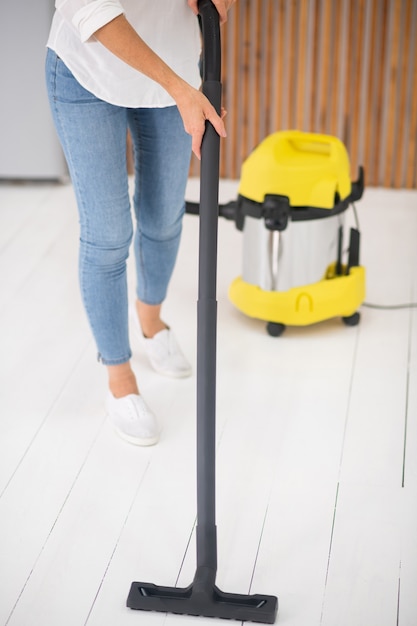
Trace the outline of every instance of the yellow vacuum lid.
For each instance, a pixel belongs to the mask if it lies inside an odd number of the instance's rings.
[[[259,144],[242,164],[241,177],[238,193],[251,200],[262,203],[267,193],[288,196],[291,207],[307,206],[332,209],[337,201],[344,200],[351,192],[350,167],[349,158],[344,144],[337,137],[315,133],[309,133],[296,130],[287,130],[271,134]]]

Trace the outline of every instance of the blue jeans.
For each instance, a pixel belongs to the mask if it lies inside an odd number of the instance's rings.
[[[80,224],[79,274],[82,298],[98,349],[100,360],[109,366],[127,362],[131,356],[128,329],[128,302],[126,264],[134,232],[129,195],[126,161],[126,134],[129,127],[134,147],[135,167],[134,215],[135,219],[134,247],[137,278],[137,298],[149,305],[161,304],[165,298],[178,251],[185,205],[184,199],[191,154],[191,138],[185,131],[177,107],[132,109],[112,105],[97,98],[81,86],[63,62],[53,51],[48,50],[46,61],[46,82],[53,118],[67,161],[78,205]]]

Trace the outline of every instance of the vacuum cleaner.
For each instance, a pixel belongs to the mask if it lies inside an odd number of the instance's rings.
[[[358,308],[365,298],[365,271],[359,262],[360,234],[358,227],[350,229],[347,260],[343,259],[344,219],[346,210],[352,205],[358,222],[354,202],[362,197],[364,186],[364,170],[360,167],[357,182],[351,182],[349,158],[344,145],[338,138],[328,135],[289,130],[274,133],[262,141],[243,163],[237,201],[223,207],[224,216],[235,221],[237,228],[243,232],[243,264],[242,275],[233,281],[229,289],[230,300],[241,311],[248,316],[266,321],[268,334],[275,337],[281,335],[287,325],[303,326],[340,316],[346,325],[357,325],[360,318]]]
[[[287,325],[304,326],[339,316],[347,326],[359,324],[360,314],[357,310],[365,298],[365,270],[360,264],[360,235],[355,204],[364,194],[364,168],[359,166],[358,180],[351,182],[349,158],[344,144],[335,136],[291,130],[275,132],[262,141],[243,163],[237,199],[219,206],[219,215],[235,222],[237,229],[243,232],[243,263],[242,274],[232,282],[229,288],[229,298],[236,307],[247,316],[266,321],[267,332],[276,338],[283,333]],[[345,212],[353,207],[357,228],[350,228],[347,256],[344,252]],[[199,203],[186,202],[186,212],[192,214],[199,214]]]
[[[197,525],[196,529],[197,551],[196,571],[193,582],[187,588],[167,587],[145,582],[132,582],[126,605],[132,609],[223,618],[271,624],[275,621],[279,603],[275,596],[259,595],[248,595],[222,592],[215,584],[217,569],[217,553],[215,507],[215,449],[216,343],[217,310],[216,293],[218,202],[220,137],[208,122],[202,145],[199,215],[199,278],[197,312]],[[221,97],[220,68],[220,33],[218,13],[210,0],[199,0],[199,11],[203,43],[203,91],[219,113]]]

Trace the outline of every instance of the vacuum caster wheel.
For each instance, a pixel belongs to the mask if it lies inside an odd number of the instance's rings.
[[[352,315],[347,317],[343,317],[342,319],[345,325],[350,326],[355,326],[359,324],[360,318],[360,312],[356,312]]]
[[[270,336],[275,337],[279,337],[283,333],[285,329],[285,325],[280,323],[268,322],[267,325],[267,331]]]

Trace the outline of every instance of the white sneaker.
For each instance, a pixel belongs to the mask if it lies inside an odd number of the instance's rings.
[[[117,434],[126,441],[135,445],[144,446],[150,446],[156,444],[159,438],[158,428],[155,416],[147,406],[143,399],[140,395],[133,394],[120,398],[116,398],[109,392],[107,398],[107,407],[109,420]]]
[[[134,328],[138,337],[144,346],[148,358],[154,370],[163,375],[175,378],[182,378],[189,377],[192,373],[192,368],[180,348],[173,332],[171,329],[165,329],[159,332],[151,338],[144,337],[136,312],[135,308],[132,307],[131,316]]]

